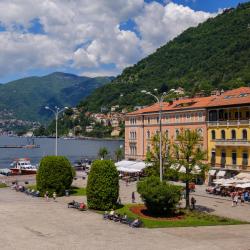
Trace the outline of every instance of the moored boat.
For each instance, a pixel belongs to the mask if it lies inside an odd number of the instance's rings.
[[[13,161],[10,166],[10,170],[12,174],[19,174],[23,175],[32,174],[36,174],[37,171],[37,167],[32,165],[31,164],[30,159],[26,158],[20,158]]]

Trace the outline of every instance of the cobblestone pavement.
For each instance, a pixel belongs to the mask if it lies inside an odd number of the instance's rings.
[[[72,209],[67,209],[66,202],[70,197],[60,199],[56,202],[51,201],[47,202],[42,198],[32,198],[22,193],[16,192],[8,188],[0,189],[0,250],[7,250],[72,250],[85,249],[90,250],[109,249],[120,250],[141,249],[145,250],[176,249],[194,250],[203,249],[216,250],[220,249],[245,250],[250,249],[250,225],[206,227],[160,229],[133,229],[125,225],[109,221],[103,221],[102,216],[96,213],[88,211],[82,212]],[[133,190],[134,184],[127,186],[127,191]],[[122,191],[121,195],[124,200],[127,199],[125,195],[126,191]]]

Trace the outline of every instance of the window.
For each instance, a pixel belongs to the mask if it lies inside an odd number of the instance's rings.
[[[159,117],[156,118],[157,122],[158,124],[159,122]]]
[[[247,152],[243,152],[242,157],[242,164],[243,166],[247,166],[248,164],[248,153]]]
[[[130,139],[136,139],[136,132],[132,131],[130,133]]]
[[[237,163],[237,154],[234,150],[232,153],[232,165],[236,165]]]
[[[178,122],[179,122],[179,115],[177,115],[179,114],[175,115],[175,121]]]
[[[130,148],[130,154],[132,155],[136,155],[137,153],[136,145],[131,145]]]
[[[166,135],[166,139],[170,138],[169,137],[169,132],[170,131],[166,130],[165,135]]]
[[[150,152],[150,144],[148,144],[147,147],[147,152]]]
[[[216,138],[216,134],[215,130],[212,130],[211,132],[211,136],[212,140],[215,140]]]
[[[224,168],[226,164],[226,152],[225,151],[221,151],[221,167]]]
[[[247,136],[248,138],[247,134],[247,130],[245,128],[242,132],[242,138],[243,140],[247,140]]]
[[[198,115],[198,119],[199,121],[203,121],[203,115],[201,111]]]
[[[148,124],[150,124],[150,117],[148,117]]]
[[[204,129],[200,128],[198,130],[197,128],[197,132],[202,138],[203,136],[203,130]]]
[[[176,139],[179,135],[179,130],[177,128],[175,131],[175,137]]]
[[[189,115],[191,114],[187,114],[186,116],[188,121],[190,121],[191,116]]]
[[[130,124],[136,124],[136,118],[131,118],[130,120]]]
[[[150,131],[147,131],[147,139],[150,139]]]
[[[237,131],[233,130],[231,132],[231,139],[234,140],[236,139],[236,132]]]
[[[225,130],[222,130],[221,133],[221,139],[224,139],[225,141],[226,138],[225,134]]]

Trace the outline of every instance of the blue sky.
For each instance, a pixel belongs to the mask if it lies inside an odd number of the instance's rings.
[[[222,8],[235,7],[239,4],[248,1],[228,0],[150,0],[108,0],[80,0],[70,1],[66,0],[45,2],[29,0],[24,1],[14,0],[0,0],[0,54],[0,82],[3,83],[23,77],[34,75],[44,75],[56,71],[60,71],[89,76],[108,75],[117,75],[126,67],[135,63],[175,37],[191,26],[195,26],[209,18],[217,15]]]

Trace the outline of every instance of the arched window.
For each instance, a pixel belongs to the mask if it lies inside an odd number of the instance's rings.
[[[222,130],[221,133],[221,139],[226,139],[225,132],[225,130]]]
[[[242,138],[243,140],[247,140],[248,135],[247,134],[247,130],[245,129],[243,129],[242,134]]]
[[[234,140],[236,139],[236,132],[237,131],[233,130],[231,132],[231,139]]]
[[[177,128],[175,131],[175,137],[176,139],[179,135],[179,130]]]
[[[212,140],[215,140],[216,138],[216,134],[215,130],[212,130],[211,132],[211,136]]]
[[[150,139],[150,131],[147,131],[147,139]]]

